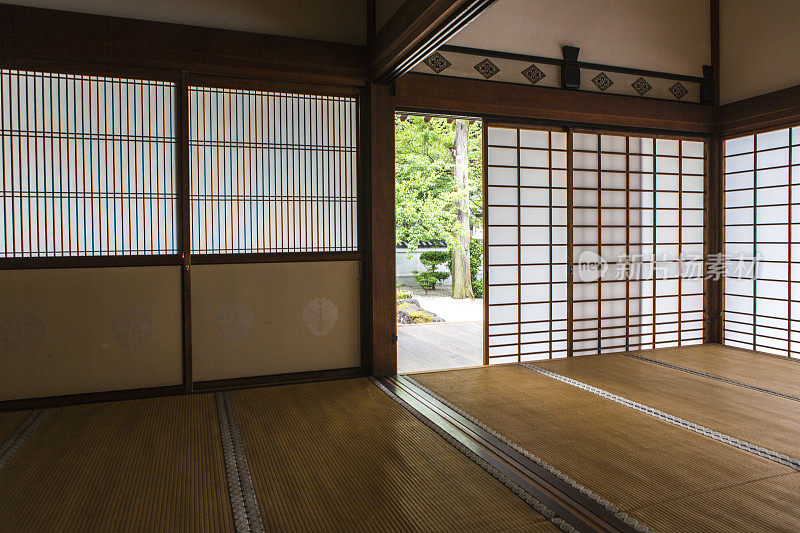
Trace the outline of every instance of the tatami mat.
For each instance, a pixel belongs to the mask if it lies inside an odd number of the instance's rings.
[[[596,355],[530,363],[535,365],[657,409],[726,434],[793,457],[800,457],[800,403],[795,401],[653,364],[619,354]]]
[[[115,402],[52,409],[0,473],[0,531],[63,531],[74,532],[109,531],[153,532],[192,531],[214,532],[233,530],[213,396],[202,395]]]
[[[800,396],[800,362],[782,357],[760,354],[718,345],[701,345],[697,346],[654,350],[636,353],[649,358],[712,374],[791,395]]]
[[[234,392],[232,396],[265,526],[269,530],[292,531],[456,531],[475,532],[558,531],[553,526],[505,487],[426,427],[365,378],[273,387]]]
[[[27,411],[18,411],[14,412],[8,412],[0,413],[0,446],[13,435],[25,420],[30,413]]]
[[[675,531],[676,521],[691,525],[681,531],[709,532],[779,532],[794,533],[800,530],[800,513],[798,513],[798,494],[800,494],[800,472],[735,485],[726,488],[690,496],[674,501],[639,510],[635,513],[658,532]]]
[[[416,374],[413,378],[574,479],[619,506],[647,524],[639,509],[740,483],[793,472],[791,469],[670,424],[516,365],[501,365],[474,369]],[[682,523],[679,516],[669,529],[676,531],[692,531],[690,524]],[[703,510],[704,502],[692,502],[699,514],[713,509]]]

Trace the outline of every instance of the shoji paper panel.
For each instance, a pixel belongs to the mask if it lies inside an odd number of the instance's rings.
[[[798,208],[800,173],[800,127],[783,129],[727,140],[724,147],[725,153],[725,254],[724,339],[725,344],[786,356],[799,356],[800,346],[800,256],[797,245],[800,240],[800,212]]]
[[[696,344],[702,343],[703,321],[705,144],[701,141],[651,138],[583,132],[568,133],[489,127],[487,137],[487,233],[489,362],[501,362]]]
[[[158,255],[177,253],[176,224],[177,203],[174,160],[176,133],[173,121],[176,93],[174,84],[155,81],[0,69],[0,257],[48,257]]]
[[[701,343],[703,327],[703,236],[704,146],[702,142],[606,135],[591,133],[573,133],[573,354],[580,355]]]
[[[244,253],[325,252],[357,251],[357,106],[355,98],[198,87],[189,87],[192,254]]]
[[[525,129],[488,127],[487,132],[487,213],[486,218],[487,258],[488,338],[490,363],[532,360],[565,356],[567,352],[567,149],[565,133]]]
[[[360,342],[359,266],[357,261],[328,261],[321,262],[194,265],[192,269],[192,318],[193,376],[196,381],[204,381],[331,369],[359,367],[361,363]]]

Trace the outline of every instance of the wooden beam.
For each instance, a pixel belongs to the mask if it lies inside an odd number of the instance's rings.
[[[800,123],[800,85],[723,105],[719,109],[719,126],[721,135],[726,136],[749,133]]]
[[[706,181],[704,199],[704,226],[705,260],[707,269],[710,260],[719,260],[723,249],[723,182],[721,174],[721,145],[719,136],[715,133],[706,144]],[[721,320],[723,305],[723,284],[721,280],[706,276],[704,280],[704,343],[723,343],[723,325]]]
[[[397,339],[395,281],[395,173],[394,114],[393,98],[389,86],[372,85],[369,90],[369,141],[364,147],[369,155],[368,215],[369,231],[369,265],[368,282],[370,287],[369,314],[371,360],[368,368],[374,376],[387,376],[397,374],[396,343]]]
[[[691,133],[706,134],[714,132],[714,110],[712,106],[692,103],[672,102],[638,97],[567,90],[442,76],[411,73],[397,80],[395,103],[398,109],[437,113],[450,113],[464,116],[501,117],[526,120],[551,121]]]
[[[341,85],[364,85],[367,74],[367,47],[312,40],[95,15],[0,4],[0,58],[5,68],[33,68],[44,69],[67,65],[87,73],[103,72],[115,68],[132,73],[135,69],[152,70],[186,70],[214,74]]]
[[[370,72],[372,80],[385,84],[393,81],[411,69],[417,63],[433,52],[497,0],[407,0],[376,35],[374,45],[370,51],[371,65]]]

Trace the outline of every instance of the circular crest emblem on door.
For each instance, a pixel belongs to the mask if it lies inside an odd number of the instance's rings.
[[[338,317],[338,308],[332,301],[326,298],[316,298],[307,303],[303,311],[303,319],[307,327],[312,334],[316,336],[327,335],[332,329]]]
[[[221,337],[228,342],[234,342],[242,339],[248,332],[252,324],[253,318],[253,312],[247,305],[240,303],[231,303],[219,307],[215,313],[215,320]]]
[[[118,343],[124,348],[130,350],[137,349],[144,345],[146,341],[150,338],[155,328],[153,316],[147,311],[139,307],[129,307],[118,312],[114,317],[112,321],[112,332]]]

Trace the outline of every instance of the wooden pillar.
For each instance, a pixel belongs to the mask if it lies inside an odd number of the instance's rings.
[[[707,144],[705,207],[705,249],[707,269],[710,259],[718,262],[723,250],[722,233],[722,227],[723,193],[722,189],[720,137],[715,133],[710,138]],[[723,285],[721,279],[714,279],[707,275],[704,284],[704,343],[721,343],[723,339],[722,330],[722,291]]]
[[[708,140],[706,157],[705,228],[706,266],[710,258],[720,258],[723,251],[723,211],[722,142],[719,130],[719,76],[720,72],[719,49],[719,0],[712,0],[710,4],[710,27],[712,64],[714,120],[715,124],[714,132]],[[723,282],[718,279],[710,279],[707,275],[704,285],[704,343],[723,343],[723,325],[722,321],[723,303]]]
[[[391,86],[371,85],[366,90],[363,107],[365,150],[368,160],[366,164],[365,219],[369,225],[362,234],[368,241],[363,281],[367,287],[365,299],[366,310],[364,324],[366,329],[363,333],[367,351],[364,360],[364,369],[375,376],[396,375],[397,365],[396,348],[397,332],[396,325],[395,274],[395,157],[394,130],[394,98]]]

